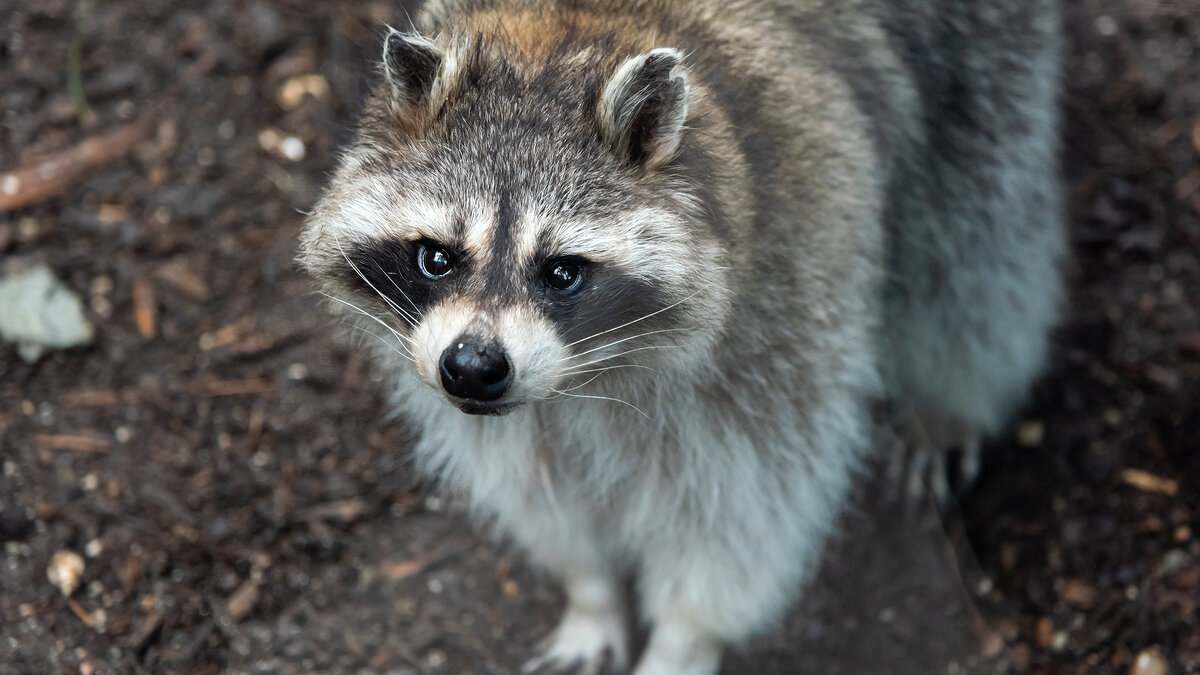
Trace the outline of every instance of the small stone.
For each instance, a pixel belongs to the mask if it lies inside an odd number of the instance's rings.
[[[1189,566],[1191,562],[1191,557],[1188,552],[1181,549],[1172,549],[1165,554],[1161,561],[1159,566],[1162,576],[1169,578],[1175,576]]]
[[[78,554],[69,550],[60,550],[53,555],[47,568],[47,579],[68,598],[79,586],[85,566],[84,559]]]
[[[280,145],[281,154],[286,158],[295,162],[302,160],[307,152],[304,143],[298,138],[294,136],[289,136],[284,138]]]
[[[442,650],[433,650],[426,655],[425,664],[429,667],[434,668],[438,668],[445,664],[447,660],[447,656]]]
[[[1044,437],[1044,424],[1039,420],[1027,420],[1020,424],[1017,431],[1017,439],[1019,444],[1023,447],[1036,447],[1041,445]]]
[[[1060,593],[1060,598],[1065,601],[1085,609],[1093,607],[1096,592],[1094,587],[1083,580],[1077,579],[1071,579],[1066,581]]]
[[[94,336],[93,327],[84,316],[82,302],[73,292],[56,279],[50,269],[44,265],[38,265],[29,270],[0,280],[0,337],[18,344],[19,352],[26,361],[36,361],[45,348],[66,348],[90,344]]]
[[[1157,647],[1151,647],[1139,653],[1136,658],[1133,665],[1130,670],[1130,675],[1166,675],[1168,671],[1168,664]]]
[[[104,547],[103,542],[99,539],[92,539],[85,545],[85,555],[89,558],[97,558],[102,552]]]

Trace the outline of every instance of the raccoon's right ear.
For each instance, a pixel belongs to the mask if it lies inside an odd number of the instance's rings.
[[[688,111],[687,97],[688,91],[687,74],[682,64],[682,55],[677,49],[659,48],[627,60],[621,65],[601,93],[598,112],[602,137],[619,157],[636,164],[652,168],[668,162],[678,150]]]
[[[403,33],[389,27],[389,32],[384,41],[383,58],[384,72],[391,90],[393,104],[401,112],[411,113],[431,103],[435,84],[444,58],[444,53],[435,43],[415,33]]]

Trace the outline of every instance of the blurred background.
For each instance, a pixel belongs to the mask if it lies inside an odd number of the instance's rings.
[[[517,556],[471,531],[451,503],[412,482],[403,422],[388,419],[371,365],[326,313],[293,262],[299,225],[352,129],[356,105],[370,80],[384,22],[406,25],[402,8],[386,2],[102,0],[0,0],[0,547],[0,673],[257,672],[512,673],[554,623],[562,598]],[[729,657],[723,673],[1069,672],[1158,674],[1200,672],[1200,99],[1200,0],[1079,0],[1066,3],[1067,67],[1063,156],[1074,253],[1071,300],[1052,368],[1011,430],[993,442],[982,480],[948,519],[897,520],[878,504],[878,483],[864,488],[814,587],[781,632]]]

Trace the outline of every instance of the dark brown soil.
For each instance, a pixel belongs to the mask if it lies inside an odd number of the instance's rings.
[[[555,589],[511,551],[472,532],[448,504],[412,483],[404,425],[388,420],[371,364],[326,314],[293,263],[298,228],[351,125],[383,21],[404,22],[385,2],[107,0],[87,6],[65,0],[0,0],[0,172],[39,163],[39,158],[132,123],[151,131],[131,152],[82,173],[51,200],[0,214],[0,276],[45,262],[86,304],[98,338],[92,347],[51,353],[32,366],[0,347],[0,673],[251,672],[512,673],[553,623],[560,599]],[[1014,429],[993,443],[983,478],[944,525],[889,516],[868,484],[815,584],[781,632],[729,656],[724,673],[1153,672],[1200,673],[1200,68],[1200,0],[1080,0],[1067,5],[1069,46],[1064,157],[1073,241],[1072,298],[1052,367]],[[52,555],[65,549],[85,558],[80,588],[68,599],[46,579]],[[67,83],[77,71],[87,113]]]

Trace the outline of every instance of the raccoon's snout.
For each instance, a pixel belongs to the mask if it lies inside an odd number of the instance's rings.
[[[459,398],[489,402],[498,400],[505,394],[512,379],[512,370],[507,356],[502,348],[494,342],[486,343],[477,336],[462,336],[442,353],[439,364],[440,378],[444,389],[451,395]]]

